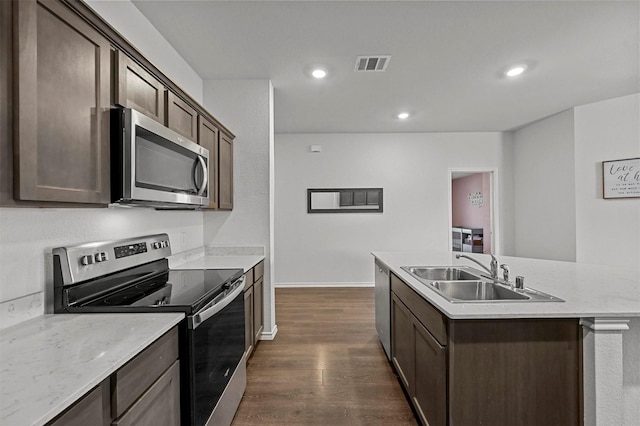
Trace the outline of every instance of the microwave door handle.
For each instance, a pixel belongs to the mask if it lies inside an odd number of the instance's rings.
[[[188,318],[188,329],[195,329],[202,323],[219,312],[231,303],[237,296],[239,294],[244,291],[244,285],[245,277],[243,277],[233,283],[240,282],[234,290],[217,303],[195,314],[192,318]]]
[[[196,156],[199,161],[203,169],[203,177],[201,186],[197,194],[198,196],[202,196],[207,188],[208,180],[208,170],[206,164],[202,156]],[[197,167],[195,167],[194,170],[194,182],[197,177]]]

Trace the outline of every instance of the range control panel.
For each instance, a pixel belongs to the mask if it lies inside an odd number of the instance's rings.
[[[71,247],[64,247],[53,249],[53,255],[59,257],[65,285],[104,275],[152,261],[161,259],[171,255],[171,249],[167,233],[117,241],[89,243]]]
[[[114,247],[115,257],[116,259],[120,258],[134,255],[147,252],[147,245],[145,242],[130,245],[120,246]]]

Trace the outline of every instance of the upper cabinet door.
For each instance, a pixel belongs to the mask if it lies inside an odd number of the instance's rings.
[[[219,179],[218,208],[224,210],[233,210],[233,139],[229,136],[222,132],[220,132],[219,145]]]
[[[209,172],[209,200],[210,200],[208,208],[214,209],[218,207],[218,148],[219,144],[218,140],[219,130],[215,125],[202,116],[198,115],[198,143],[209,151],[209,162],[208,166]]]
[[[14,76],[16,93],[14,139],[14,198],[25,200],[107,204],[110,200],[109,157],[110,57],[110,43],[76,14],[54,0],[25,0],[14,2],[14,37],[16,44],[14,59],[17,71]]]
[[[115,86],[114,90],[115,98],[115,103],[124,107],[135,109],[163,124],[165,115],[164,111],[165,107],[164,96],[165,88],[156,78],[146,71],[121,51],[115,52]]]
[[[171,91],[167,91],[167,116],[166,125],[173,130],[194,142],[197,142],[197,133],[198,129],[197,120],[198,113],[195,109],[178,97]]]

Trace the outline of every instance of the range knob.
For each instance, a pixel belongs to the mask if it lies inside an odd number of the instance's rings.
[[[100,252],[96,254],[95,255],[95,261],[98,262],[103,262],[108,260],[108,256],[106,252]]]
[[[82,265],[87,266],[93,264],[94,264],[95,260],[93,255],[84,255],[86,256],[82,256],[80,260]]]
[[[152,248],[155,249],[159,249],[168,247],[168,241],[158,241],[152,243]]]

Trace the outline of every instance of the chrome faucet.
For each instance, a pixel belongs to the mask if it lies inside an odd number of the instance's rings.
[[[491,256],[490,269],[477,260],[467,255],[461,254],[456,254],[456,259],[465,258],[472,261],[480,266],[487,271],[490,275],[492,279],[498,279],[498,259],[492,254],[488,254]]]

